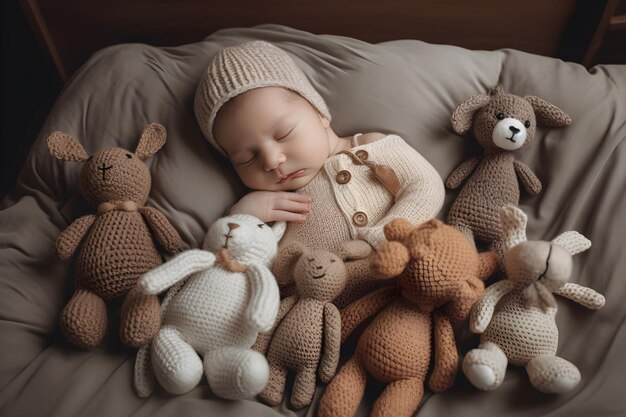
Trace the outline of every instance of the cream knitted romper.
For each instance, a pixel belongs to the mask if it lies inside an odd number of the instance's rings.
[[[300,242],[312,250],[327,250],[336,252],[345,240],[364,239],[376,249],[386,243],[383,226],[395,218],[405,218],[416,226],[436,216],[443,204],[445,192],[441,177],[432,165],[399,136],[391,134],[371,143],[358,145],[358,134],[353,139],[351,153],[378,164],[383,164],[393,169],[401,185],[395,197],[372,175],[372,170],[365,165],[355,163],[347,154],[337,154],[328,158],[319,172],[311,182],[296,192],[311,196],[312,206],[306,221],[300,223],[290,222],[279,246],[279,254],[273,270],[280,282],[287,282],[289,277],[279,277],[281,251],[294,241]],[[347,262],[348,276],[346,288],[334,302],[339,309],[376,288],[379,284],[371,275],[369,266],[370,258]],[[292,294],[292,289],[281,290],[281,296]]]

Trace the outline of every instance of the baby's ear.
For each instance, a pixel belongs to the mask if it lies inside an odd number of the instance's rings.
[[[145,127],[141,135],[138,146],[135,151],[136,156],[141,160],[145,159],[158,151],[165,144],[167,135],[165,127],[158,123],[152,123]]]
[[[572,122],[570,116],[556,106],[536,96],[525,96],[524,99],[530,103],[535,113],[538,122],[546,126],[553,127],[563,127],[568,125]]]
[[[371,254],[373,250],[370,244],[363,240],[351,240],[343,243],[340,248],[337,252],[337,255],[344,261],[354,260],[359,259],[365,258]]]
[[[88,158],[87,153],[80,143],[74,138],[69,135],[56,130],[48,137],[47,142],[48,149],[51,154],[57,158],[62,160],[78,162],[85,162]]]
[[[483,94],[478,94],[465,99],[454,111],[451,117],[452,126],[456,133],[461,134],[467,133],[471,128],[473,121],[474,114],[480,109],[485,106],[490,102],[490,96]]]

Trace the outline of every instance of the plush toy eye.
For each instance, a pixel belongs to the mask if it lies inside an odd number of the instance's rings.
[[[335,259],[331,259],[330,262],[333,263],[337,261]]]
[[[525,121],[524,126],[527,128],[529,128],[531,125],[530,121],[526,120],[528,121]]]
[[[128,153],[127,152],[126,157],[129,159],[133,158],[132,157],[132,155]]]
[[[496,118],[499,120],[503,120],[505,117],[504,113],[500,112],[496,113]]]
[[[311,262],[315,259],[313,258],[309,258],[308,261]]]
[[[265,224],[259,224],[257,225],[259,228],[263,228]]]

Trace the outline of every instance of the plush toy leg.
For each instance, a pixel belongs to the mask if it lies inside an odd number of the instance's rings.
[[[267,384],[269,376],[269,367],[267,361],[263,355],[254,350],[236,347],[224,347],[207,353],[204,358],[204,368],[210,387],[215,394],[223,398],[232,399],[240,399],[253,397],[261,392]]]
[[[580,372],[576,366],[570,362],[560,357],[547,355],[542,355],[533,359],[526,364],[526,368],[532,385],[541,392],[548,393],[563,393],[572,389],[580,382],[581,378]]]
[[[508,361],[506,356],[499,346],[491,342],[482,342],[479,347],[468,352],[463,361],[462,368],[464,373],[471,383],[477,388],[483,390],[492,390],[498,387],[503,381],[507,366]]]
[[[282,402],[284,394],[287,375],[287,370],[280,364],[270,359],[269,364],[269,380],[264,389],[259,396],[262,401],[271,406],[279,405]]]
[[[68,341],[77,346],[84,348],[91,348],[100,344],[105,335],[107,323],[107,315],[106,306],[103,300],[94,293],[88,290],[78,288],[75,292],[63,311],[60,318],[60,324],[61,330]]]
[[[171,326],[164,326],[158,333],[153,342],[151,349],[152,367],[157,380],[164,389],[170,393],[175,394],[182,394],[188,392],[198,385],[202,377],[203,370],[202,361],[192,346],[191,346],[183,340],[179,331],[175,328]]]
[[[161,311],[159,301],[156,295],[146,295],[142,293],[138,284],[130,290],[125,299],[121,309],[120,337],[122,342],[126,345],[132,347],[141,347],[149,343],[157,333],[159,329],[161,321]]]
[[[311,404],[315,392],[316,384],[316,368],[312,369],[304,369],[297,373],[295,379],[291,399],[292,406],[296,409],[301,409]]]
[[[374,404],[371,413],[371,417],[408,417],[412,416],[419,404],[422,398],[424,390],[424,383],[423,378],[413,378],[395,381],[388,385]]]
[[[331,381],[321,399],[318,410],[318,417],[354,417],[365,390],[367,379],[367,371],[356,355],[349,359]]]

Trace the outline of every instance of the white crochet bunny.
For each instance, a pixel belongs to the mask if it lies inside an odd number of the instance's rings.
[[[198,384],[204,371],[212,391],[220,397],[232,399],[251,397],[262,391],[269,377],[269,368],[264,355],[251,349],[259,333],[272,329],[280,303],[279,290],[274,277],[269,269],[277,253],[277,244],[286,228],[285,222],[277,222],[272,228],[251,215],[232,215],[217,220],[210,228],[203,244],[203,250],[196,249],[185,251],[139,279],[140,284],[146,294],[157,294],[171,287],[162,304],[162,326],[152,343],[138,352],[135,368],[135,385],[140,397],[150,396],[154,386],[154,376],[169,393],[178,394],[188,392]]]
[[[600,309],[604,304],[605,298],[594,290],[569,282],[572,269],[572,255],[585,251],[591,246],[591,242],[578,232],[572,231],[563,233],[551,241],[527,241],[525,232],[527,217],[521,210],[513,206],[506,206],[500,210],[505,248],[504,263],[507,278],[488,287],[481,300],[475,304],[470,316],[470,329],[475,333],[481,333],[479,348],[471,350],[464,358],[463,371],[472,384],[481,390],[493,390],[502,383],[508,362],[526,368],[531,384],[540,391],[548,393],[563,393],[575,387],[581,378],[578,368],[570,362],[556,355],[558,343],[558,331],[555,320],[557,305],[552,293],[568,298],[590,309]]]

